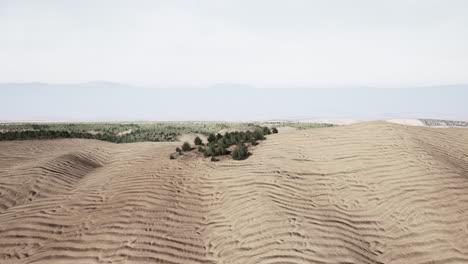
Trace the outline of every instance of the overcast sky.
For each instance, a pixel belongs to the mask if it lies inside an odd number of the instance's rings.
[[[241,83],[259,87],[322,87],[345,86],[407,87],[417,86],[468,83],[468,1],[439,0],[341,1],[284,0],[246,1],[119,1],[113,0],[43,1],[0,0],[0,82],[26,82],[75,83],[99,80],[155,87],[204,87],[219,83]]]

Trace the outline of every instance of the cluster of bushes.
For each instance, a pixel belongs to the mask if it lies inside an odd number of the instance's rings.
[[[134,131],[130,133],[122,135],[118,135],[105,133],[94,133],[70,131],[42,130],[27,130],[25,131],[9,131],[0,133],[0,141],[17,140],[47,139],[68,138],[76,138],[93,139],[119,143],[127,143],[147,141],[161,142],[164,141],[175,141],[178,134],[159,132],[155,132],[140,130]]]
[[[0,140],[44,139],[67,138],[81,138],[103,140],[118,143],[127,143],[148,141],[157,142],[168,142],[177,140],[177,136],[186,133],[196,133],[209,134],[224,129],[239,128],[247,126],[256,126],[252,123],[234,122],[157,122],[123,123],[119,122],[117,123],[42,123],[38,124],[30,123],[10,123],[0,124]]]
[[[218,161],[217,156],[231,155],[234,160],[241,160],[247,158],[250,154],[248,151],[248,146],[252,145],[254,146],[258,144],[257,140],[264,140],[266,135],[279,132],[276,128],[261,127],[254,130],[255,131],[237,132],[227,132],[223,135],[219,134],[209,134],[207,139],[208,143],[204,144],[200,137],[197,136],[194,141],[195,146],[198,146],[197,151],[201,153],[206,157],[211,157],[211,161]],[[192,146],[188,142],[184,142],[181,148],[177,147],[176,151],[179,155],[183,155],[183,152],[188,152],[193,150]],[[175,159],[175,155],[170,155],[170,159]]]
[[[98,122],[94,123],[42,123],[38,124],[30,123],[8,123],[0,124],[0,141],[5,140],[47,139],[66,138],[79,138],[103,140],[118,143],[127,143],[148,141],[157,142],[161,142],[176,141],[178,135],[189,133],[200,133],[206,135],[215,133],[223,129],[236,129],[246,127],[255,127],[259,129],[264,129],[262,126],[266,125],[279,127],[286,126],[291,126],[300,129],[327,127],[332,125],[326,124],[284,122],[269,122],[265,123],[259,122],[248,123],[240,122],[150,122],[128,123],[119,122],[111,123],[105,123]],[[272,128],[270,132],[277,132],[277,128]]]
[[[22,140],[43,139],[71,138],[77,138],[94,139],[107,141],[116,142],[116,138],[114,136],[106,134],[94,134],[79,132],[60,131],[50,130],[28,130],[26,131],[12,131],[4,132],[0,133],[0,141]]]
[[[148,129],[139,129],[129,133],[121,135],[116,135],[113,142],[120,143],[125,143],[142,142],[146,141],[155,142],[168,142],[175,141],[179,134],[174,132],[153,131]]]
[[[128,123],[119,123],[121,122],[107,123],[96,122],[94,123],[38,123],[40,124],[32,123],[8,123],[0,124],[0,130],[15,131],[37,130],[52,131],[84,132],[83,133],[91,131],[95,133],[108,134],[118,134],[125,131],[136,130],[143,128],[142,124]]]

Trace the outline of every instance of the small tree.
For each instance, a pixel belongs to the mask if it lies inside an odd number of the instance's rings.
[[[198,136],[197,136],[194,141],[195,145],[202,145],[202,141],[200,137]]]
[[[248,153],[246,148],[244,144],[238,144],[234,150],[233,149],[232,156],[234,160],[240,160],[244,159],[248,157]]]
[[[184,142],[184,144],[182,146],[182,150],[185,151],[190,151],[191,149],[191,147],[189,143],[188,142]]]
[[[207,140],[208,140],[209,143],[216,141],[216,138],[214,134],[210,134]]]
[[[278,133],[278,129],[276,127],[272,127],[271,131],[273,134]]]

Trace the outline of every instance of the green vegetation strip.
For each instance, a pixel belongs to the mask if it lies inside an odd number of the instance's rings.
[[[45,139],[66,138],[81,138],[103,140],[118,143],[125,143],[149,141],[158,142],[177,141],[177,136],[188,133],[198,133],[206,135],[217,132],[224,129],[236,129],[248,127],[273,126],[278,127],[290,126],[299,129],[306,129],[333,126],[329,124],[282,122],[138,122],[134,123],[114,122],[107,123],[8,123],[0,124],[0,141],[11,140]]]

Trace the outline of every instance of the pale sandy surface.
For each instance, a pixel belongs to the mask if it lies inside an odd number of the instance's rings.
[[[358,123],[363,122],[369,121],[371,120],[357,119],[328,119],[321,118],[317,119],[305,119],[299,120],[296,122],[303,123],[323,123],[337,125],[349,125]]]
[[[228,132],[230,133],[233,132],[239,132],[237,131],[244,132],[250,131],[252,132],[259,128],[258,127],[252,126],[247,126],[249,127],[233,128],[227,129],[223,129],[217,132],[223,135]]]
[[[284,126],[282,127],[278,127],[277,130],[278,128],[278,133],[287,133],[295,131],[297,131],[297,129],[293,127],[288,126]]]
[[[392,123],[413,126],[426,126],[421,120],[417,119],[389,119],[385,121]]]
[[[371,122],[345,126],[298,131],[272,135],[252,150],[253,156],[243,161],[226,160],[214,163],[204,159],[185,159],[169,160],[168,156],[180,143],[144,143],[122,144],[76,139],[33,141],[0,142],[0,263],[288,263],[468,263],[468,129],[440,129],[404,126],[385,122]]]
[[[207,143],[207,136],[203,134],[199,133],[186,133],[188,134],[183,134],[176,137],[177,140],[181,142],[188,142],[192,145],[194,145],[194,141],[197,136],[203,141],[201,142]]]

